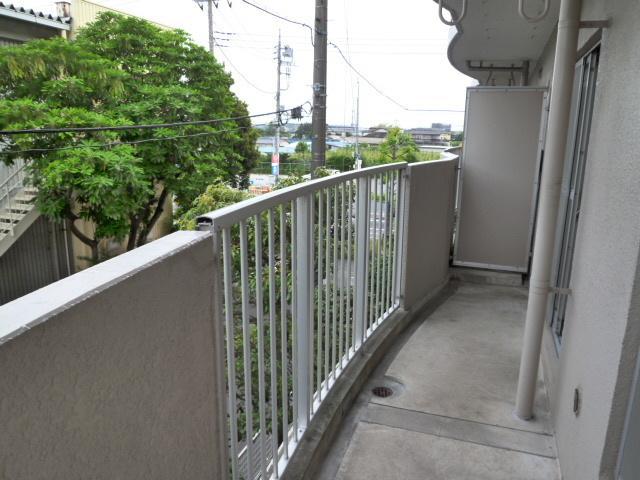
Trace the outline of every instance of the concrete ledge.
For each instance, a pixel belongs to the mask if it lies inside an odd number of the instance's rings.
[[[15,300],[0,307],[0,345],[14,338],[54,316],[128,278],[140,271],[180,252],[207,238],[210,233],[181,231],[170,235],[127,253],[75,274]]]
[[[399,309],[379,327],[366,342],[358,353],[344,370],[323,402],[304,434],[281,476],[282,480],[312,479],[317,474],[332,445],[334,439],[339,433],[344,420],[352,405],[378,364],[391,349],[400,336],[413,322],[421,319],[427,311],[438,303],[438,299],[448,285],[447,280],[409,311]]]

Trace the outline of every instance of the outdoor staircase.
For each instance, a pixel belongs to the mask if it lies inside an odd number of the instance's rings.
[[[35,201],[37,190],[25,183],[26,177],[26,164],[23,160],[19,160],[10,166],[1,165],[0,174],[0,255],[1,257],[30,226],[40,215],[35,207]]]
[[[35,199],[37,192],[31,188],[24,188],[16,194],[12,196],[11,200],[8,205],[0,210],[0,244],[7,236],[15,236],[16,232],[16,228],[32,211],[35,207]]]

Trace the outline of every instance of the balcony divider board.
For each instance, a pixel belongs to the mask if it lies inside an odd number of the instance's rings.
[[[546,111],[544,107],[547,97],[546,88],[516,87],[472,87],[467,90],[467,102],[465,124],[465,145],[461,168],[454,253],[454,265],[513,272],[528,273],[538,191],[538,180],[542,155],[546,122]]]

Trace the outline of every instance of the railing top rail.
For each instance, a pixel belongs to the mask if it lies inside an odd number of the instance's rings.
[[[25,169],[27,165],[27,162],[24,162],[23,164],[19,166],[16,170],[10,173],[6,178],[6,179],[0,182],[0,189],[2,188],[11,181],[11,180]]]
[[[343,182],[392,170],[403,170],[409,165],[405,162],[398,162],[346,172],[340,174],[313,180],[249,199],[199,216],[197,220],[198,224],[212,225],[217,228],[231,227],[241,221],[265,211],[319,190],[339,184]]]

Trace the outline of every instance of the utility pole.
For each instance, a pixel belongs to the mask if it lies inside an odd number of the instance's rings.
[[[283,46],[281,40],[281,34],[279,30],[276,56],[277,64],[277,75],[276,96],[275,95],[276,104],[276,126],[274,142],[274,152],[272,156],[272,173],[276,178],[279,176],[280,154],[281,116],[280,112],[283,108],[281,102],[281,92],[288,89],[289,83],[287,81],[287,87],[283,88],[281,84],[282,75],[289,77],[291,74],[291,66],[293,62],[293,49],[287,45]]]
[[[272,156],[272,174],[277,179],[279,174],[280,127],[281,122],[280,113],[276,113],[276,127],[274,143],[274,152]],[[281,50],[282,52],[281,43],[281,34],[279,29],[277,52],[277,74],[276,99],[276,112],[280,112],[281,107],[280,103],[281,99],[281,69],[282,59]]]
[[[362,169],[362,162],[360,154],[359,143],[359,128],[360,106],[360,85],[358,80],[357,85],[356,113],[356,124],[355,133],[356,137],[355,144],[355,166],[356,170]]]
[[[328,0],[316,0],[315,12],[314,35],[314,60],[313,83],[313,104],[312,127],[312,151],[311,174],[313,176],[316,169],[325,165],[326,155],[326,103],[327,81],[327,30]]]
[[[214,48],[215,44],[214,33],[213,10],[213,0],[208,0],[208,25],[209,33],[208,31],[209,37],[209,50],[212,55],[214,55]]]

